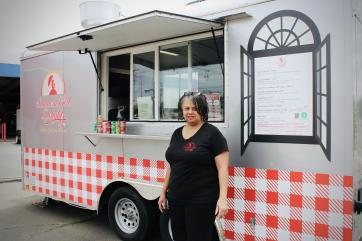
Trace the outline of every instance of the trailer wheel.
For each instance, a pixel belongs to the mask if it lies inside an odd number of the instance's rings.
[[[127,187],[120,187],[112,194],[109,201],[108,210],[108,216],[109,222],[112,228],[120,238],[124,241],[141,241],[145,239],[152,230],[153,224],[156,223],[152,220],[154,217],[153,210],[148,202],[144,200],[134,191]]]
[[[160,216],[160,231],[161,237],[163,241],[173,241],[172,230],[171,225],[171,221],[169,211],[167,208]],[[214,225],[212,241],[219,241],[219,239],[217,231],[215,226]]]

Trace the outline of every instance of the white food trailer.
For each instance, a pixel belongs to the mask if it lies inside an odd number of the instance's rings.
[[[111,226],[123,240],[145,240],[156,226],[158,214],[156,204],[164,179],[167,162],[164,156],[172,131],[184,123],[177,120],[177,100],[186,91],[202,92],[207,96],[210,110],[209,121],[220,129],[227,138],[231,160],[228,194],[229,211],[225,219],[216,221],[219,240],[359,240],[362,234],[361,205],[362,170],[362,61],[362,2],[351,0],[277,1],[255,1],[200,17],[194,17],[159,11],[150,12],[84,30],[30,46],[28,50],[37,51],[21,59],[21,88],[23,181],[24,189],[57,200],[87,209],[106,212]],[[127,130],[125,134],[96,133],[95,124],[99,115],[105,120],[116,121],[121,118],[127,120]]]

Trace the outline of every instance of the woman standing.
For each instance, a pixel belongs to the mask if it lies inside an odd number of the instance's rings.
[[[165,181],[158,203],[161,213],[166,207],[166,192],[169,206],[173,237],[175,241],[211,241],[213,228],[215,217],[224,217],[227,211],[227,187],[229,154],[226,140],[218,129],[207,122],[208,118],[208,108],[206,97],[199,93],[190,93],[183,94],[178,103],[179,118],[186,120],[186,125],[175,130],[171,138],[170,144],[166,152],[166,159],[171,164],[167,171]]]

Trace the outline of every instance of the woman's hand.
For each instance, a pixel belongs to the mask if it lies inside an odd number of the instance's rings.
[[[171,170],[170,167],[166,161],[166,171],[164,184],[158,201],[158,206],[161,213],[166,209],[166,205],[167,201],[166,194],[167,193],[168,185],[170,177]]]
[[[158,205],[160,212],[161,210],[161,214],[166,208],[166,203],[167,199],[166,198],[166,194],[165,192],[161,192],[158,202]]]
[[[218,218],[224,218],[228,211],[227,200],[226,198],[219,198],[216,205],[215,216],[216,214]]]
[[[226,214],[228,210],[227,201],[227,195],[228,175],[229,154],[228,150],[224,152],[215,157],[215,161],[218,172],[219,184],[220,189],[219,198],[217,202],[215,213],[215,216],[216,214],[218,218],[223,218]]]

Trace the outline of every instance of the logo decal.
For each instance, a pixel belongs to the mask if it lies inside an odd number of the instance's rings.
[[[188,143],[184,146],[184,150],[190,152],[191,152],[196,148],[196,144],[194,142],[190,142]]]
[[[281,57],[277,58],[276,64],[278,65],[276,66],[283,67],[286,65],[286,60],[285,56],[279,56]]]
[[[41,119],[43,123],[43,126],[40,131],[45,132],[53,133],[54,132],[65,132],[65,128],[67,119],[65,116],[65,108],[70,107],[71,103],[70,97],[65,95],[65,82],[62,76],[56,71],[50,71],[45,77],[42,82],[41,91],[41,95],[38,99],[35,104],[37,108],[41,110]]]
[[[44,96],[48,96],[63,95],[65,91],[64,81],[62,77],[59,73],[55,72],[50,72],[45,78],[43,81],[42,86],[41,95]]]

